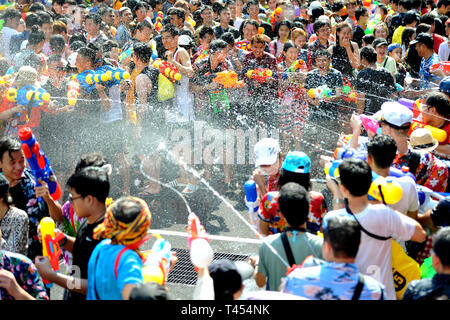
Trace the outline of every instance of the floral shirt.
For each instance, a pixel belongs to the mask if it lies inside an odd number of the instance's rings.
[[[42,255],[42,246],[37,235],[37,228],[42,218],[49,216],[47,204],[43,201],[39,202],[35,195],[35,187],[36,185],[34,177],[29,169],[26,168],[18,184],[10,189],[11,197],[12,195],[14,205],[18,208],[23,210],[27,213],[29,220],[28,245],[28,251],[27,255],[32,261],[38,255]]]
[[[274,234],[283,232],[286,225],[286,221],[280,213],[278,203],[279,191],[269,191],[263,198],[258,213],[258,217],[262,220],[269,223],[269,234]],[[328,210],[324,198],[322,194],[314,191],[309,191],[310,201],[310,211],[308,215],[307,228],[309,232],[316,234],[322,223],[323,217]]]
[[[421,155],[420,162],[415,174],[417,184],[422,185],[429,188],[434,191],[439,192],[445,192],[447,186],[448,180],[448,170],[444,162],[440,160],[430,153],[422,153]],[[411,158],[411,150],[408,150],[407,154],[400,156],[397,154],[393,162],[393,166],[399,169],[403,166],[409,166]]]
[[[433,85],[433,83],[441,78],[434,75],[430,72],[430,67],[435,64],[440,62],[439,56],[437,54],[433,53],[433,54],[429,59],[425,60],[425,58],[422,58],[419,71],[420,81],[420,89],[427,89],[432,88],[437,85]]]
[[[39,300],[49,300],[49,299],[42,280],[36,268],[30,259],[23,255],[2,250],[0,252],[0,269],[3,269],[13,273],[18,285],[33,297]],[[4,288],[0,288],[0,300],[15,300]]]
[[[351,300],[359,279],[359,272],[356,264],[350,263],[342,263],[322,261],[309,255],[305,260],[302,266],[295,268],[288,273],[282,292],[288,293],[314,300]],[[364,276],[364,285],[359,300],[380,300],[385,299],[384,292],[384,286],[373,278],[368,276]]]

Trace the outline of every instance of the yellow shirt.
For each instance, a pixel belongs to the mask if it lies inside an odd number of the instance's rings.
[[[394,31],[392,39],[392,43],[395,43],[402,44],[402,34],[405,28],[405,26],[400,26]]]

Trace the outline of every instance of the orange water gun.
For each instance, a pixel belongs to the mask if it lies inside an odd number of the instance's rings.
[[[242,87],[244,86],[244,82],[242,80],[238,82],[238,77],[237,73],[231,70],[227,70],[229,71],[224,71],[216,73],[216,77],[213,80],[213,82],[221,84],[225,88],[237,88]]]
[[[157,68],[160,72],[172,82],[178,81],[181,80],[181,75],[177,68],[172,64],[166,61],[162,61],[161,59],[158,59],[153,62],[153,67]]]
[[[280,17],[282,13],[282,9],[279,7],[273,11],[268,20],[269,23],[273,26],[277,25],[276,24],[276,18],[278,18]]]
[[[268,77],[269,78],[272,77],[273,73],[272,70],[268,69],[262,69],[258,68],[260,69],[248,70],[247,74],[246,74],[248,78],[253,79],[259,82],[260,83],[264,83]]]

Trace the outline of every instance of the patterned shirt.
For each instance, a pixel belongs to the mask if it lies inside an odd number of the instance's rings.
[[[293,294],[313,300],[351,300],[359,279],[359,272],[357,266],[352,263],[342,263],[322,261],[311,256],[305,259],[303,265],[292,270],[287,276],[285,285],[282,292]],[[368,276],[364,276],[364,285],[359,300],[380,300],[384,299],[384,286],[373,278]]]
[[[5,215],[0,221],[0,227],[2,238],[7,242],[2,248],[8,251],[18,253],[25,255],[27,254],[28,234],[28,215],[24,211],[17,208],[11,206],[8,210]]]
[[[417,184],[422,185],[429,188],[434,191],[439,192],[445,192],[447,186],[448,180],[448,170],[444,162],[440,160],[430,153],[422,153],[418,167],[415,174]],[[411,159],[412,155],[411,150],[408,150],[407,154],[400,156],[397,154],[393,162],[393,166],[399,169],[403,166],[409,166]]]
[[[36,268],[30,259],[23,255],[2,250],[0,252],[0,268],[12,272],[19,286],[36,299],[41,300],[49,300],[49,299],[42,280]],[[4,288],[0,288],[0,300],[15,300]]]
[[[263,198],[258,213],[258,217],[262,220],[269,223],[269,234],[274,234],[283,232],[286,226],[286,221],[280,213],[278,203],[279,191],[269,191]],[[308,215],[307,226],[308,231],[315,234],[320,228],[323,218],[327,211],[327,207],[323,196],[320,192],[311,191],[309,192],[310,200],[310,211]]]
[[[420,81],[420,89],[427,89],[432,88],[438,86],[433,84],[435,83],[433,82],[439,81],[441,78],[434,75],[430,72],[430,66],[440,62],[439,56],[435,53],[433,53],[428,59],[422,58],[419,71]]]

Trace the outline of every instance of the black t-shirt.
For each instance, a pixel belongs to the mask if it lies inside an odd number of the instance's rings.
[[[356,26],[356,28],[353,34],[353,41],[357,43],[360,49],[362,46],[362,40],[365,35],[365,33],[363,29],[359,26]]]
[[[92,224],[88,224],[87,220],[83,221],[77,233],[76,239],[74,244],[72,253],[73,257],[73,266],[78,266],[80,274],[75,276],[79,276],[83,279],[87,279],[88,269],[88,263],[91,255],[93,251],[97,244],[101,242],[104,239],[98,240],[93,239],[93,230],[105,219],[103,219]],[[86,300],[86,296],[72,291],[69,294],[68,300]]]
[[[28,199],[24,192],[23,188],[21,187],[20,183],[15,186],[11,188],[10,189],[9,191],[11,196],[13,200],[14,206],[18,208],[27,212],[27,207]]]
[[[366,68],[358,73],[356,82],[355,89],[366,94],[364,113],[368,114],[372,114],[380,110],[381,106],[390,96],[396,92],[395,82],[393,76],[387,69],[383,68],[374,69]]]

